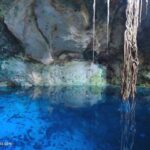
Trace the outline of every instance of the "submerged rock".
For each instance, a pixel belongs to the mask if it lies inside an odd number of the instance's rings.
[[[8,81],[18,86],[41,86],[62,85],[105,85],[106,83],[106,71],[105,67],[87,62],[83,61],[75,61],[67,62],[63,64],[58,64],[44,65],[36,63],[29,62],[25,60],[23,61],[22,59],[18,58],[11,58],[0,62],[0,80],[3,81]]]

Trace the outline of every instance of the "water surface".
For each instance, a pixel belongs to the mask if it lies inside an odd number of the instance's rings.
[[[115,87],[107,87],[106,89],[101,87],[53,87],[51,88],[33,88],[29,89],[9,88],[0,88],[0,149],[25,150],[122,150],[150,150],[150,89],[143,88],[139,88],[135,103],[123,102],[120,99],[119,88]]]

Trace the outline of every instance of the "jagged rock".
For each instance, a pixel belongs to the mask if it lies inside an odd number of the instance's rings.
[[[69,8],[62,4],[58,1],[49,2],[48,0],[42,1],[44,0],[37,0],[36,2],[35,13],[37,17],[37,21],[40,29],[42,33],[43,33],[52,49],[54,54],[59,53],[65,50],[65,51],[69,51],[82,52],[87,46],[90,40],[90,37],[86,31],[86,26],[89,24],[88,13],[85,7],[79,11],[75,11],[74,8]]]
[[[11,57],[18,54],[23,53],[24,50],[23,49],[21,45],[18,41],[8,30],[5,24],[4,23],[3,19],[0,18],[0,59],[5,59],[7,57]]]
[[[36,21],[32,7],[33,3],[34,5],[34,0],[30,0],[26,1],[25,0],[21,0],[19,1],[15,1],[9,12],[5,17],[5,22],[10,31],[22,42],[26,50],[26,55],[32,58],[45,64],[48,64],[52,62],[53,60],[51,54],[51,50],[49,46],[44,39],[37,26]]]
[[[42,86],[63,85],[105,85],[106,83],[106,71],[105,67],[94,64],[88,63],[90,62],[78,61],[73,61],[62,64],[45,65],[32,63],[18,58],[12,58],[1,61],[0,68],[0,76],[1,80],[5,81],[9,81],[15,85],[22,86]]]
[[[91,37],[88,32],[84,31],[89,22],[88,15],[87,11],[85,7],[81,10],[77,12],[72,8],[70,8],[66,11],[64,11],[63,7],[59,6],[57,2],[50,2],[47,0],[36,0],[38,1],[31,0],[25,1],[27,0],[22,0],[18,1],[16,0],[7,15],[5,15],[5,22],[10,31],[22,42],[26,50],[26,55],[34,59],[43,63],[44,64],[50,64],[53,60],[51,55],[59,54],[64,51],[70,51],[81,52],[86,49]]]
[[[19,1],[15,1],[9,11],[8,15],[5,15],[5,22],[12,33],[21,40],[24,45],[26,49],[26,54],[35,59],[46,64],[52,61],[51,55],[53,56],[58,55],[65,51],[66,52],[77,52],[82,53],[88,48],[92,49],[92,44],[90,44],[92,39],[92,4],[92,0],[79,1],[73,0],[74,1],[55,0],[51,1],[47,0],[30,0],[27,2],[24,0]],[[119,50],[123,42],[123,34],[124,30],[125,22],[126,21],[122,22],[122,18],[123,12],[125,15],[124,2],[113,2],[112,5],[113,7],[111,11],[110,22],[110,48]],[[106,30],[106,17],[106,2],[103,0],[97,2],[96,22],[96,35],[97,47],[96,49],[97,53],[107,49]]]
[[[72,0],[70,1],[62,0],[2,0],[0,2],[0,17],[3,16],[5,20],[5,23],[10,31],[22,44],[25,49],[25,54],[33,60],[38,60],[33,62],[38,65],[37,61],[46,64],[52,63],[54,58],[56,63],[62,60],[62,63],[76,59],[83,59],[87,61],[92,60],[92,25],[93,7],[92,9],[93,0]],[[120,75],[119,71],[123,62],[123,43],[126,17],[125,16],[126,0],[115,0],[111,1],[110,8],[110,35],[109,46],[107,49],[106,28],[106,21],[107,9],[106,0],[98,0],[96,7],[96,43],[97,49],[95,53],[95,61],[107,66],[107,72],[108,82],[114,84],[120,84]],[[143,8],[143,13],[141,25],[139,28],[138,41],[140,63],[139,72],[138,84],[146,84],[150,85],[150,81],[145,74],[145,70],[150,70],[144,68],[149,68],[150,65],[149,56],[150,43],[148,39],[150,36],[150,13],[145,14]],[[12,36],[8,36],[9,32],[8,34],[0,33],[0,59],[5,57],[3,55],[13,57],[21,51],[23,51],[22,47],[18,48],[14,44],[15,42],[10,43]],[[33,63],[26,65],[32,68]],[[150,7],[148,7],[148,12],[150,11]],[[79,55],[75,57],[76,52]],[[45,68],[44,64],[41,68]],[[15,38],[14,41],[18,41]],[[70,56],[71,52],[73,55]],[[0,76],[0,80],[2,79]]]

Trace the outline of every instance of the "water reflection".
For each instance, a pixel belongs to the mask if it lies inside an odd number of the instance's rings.
[[[121,135],[121,150],[132,150],[134,145],[134,140],[136,132],[136,126],[135,117],[135,113],[136,101],[134,100],[130,101],[123,101],[121,105],[121,128],[122,126]]]
[[[93,105],[98,103],[99,102],[104,102],[105,100],[104,95],[104,91],[105,87],[97,86],[73,86],[61,87],[53,86],[55,87],[45,88],[38,88],[40,87],[33,88],[29,90],[28,95],[30,95],[30,98],[34,100],[41,99],[46,99],[50,101],[52,105],[53,104],[63,104],[66,106],[70,107],[79,108],[89,106],[93,106]]]
[[[150,150],[150,103],[149,99],[150,95],[150,89],[139,89],[137,95],[137,101],[125,101],[121,103],[119,94],[120,89],[116,87],[107,87],[106,89],[101,87],[73,87],[59,87],[43,88],[37,87],[28,89],[16,88],[10,89],[0,88],[0,123],[1,121],[0,130],[0,141],[6,141],[14,143],[12,149],[23,149],[28,150],[32,149],[45,150],[121,150]],[[136,124],[135,121],[135,104],[136,106]],[[120,102],[121,104],[121,111],[118,109],[118,105],[120,109]],[[121,113],[121,120],[120,117],[120,111]]]

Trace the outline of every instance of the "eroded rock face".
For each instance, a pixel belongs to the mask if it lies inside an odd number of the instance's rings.
[[[81,54],[88,48],[92,49],[92,13],[92,0],[78,1],[74,0],[67,2],[63,0],[29,0],[26,3],[26,0],[22,0],[18,1],[16,0],[12,5],[9,11],[5,16],[5,22],[9,29],[23,44],[26,50],[26,54],[30,57],[45,64],[50,63],[54,57],[64,52],[77,52]],[[120,20],[125,7],[123,2],[117,2],[114,4],[112,3],[112,7],[110,19],[110,48],[119,49],[122,44],[123,40],[124,24]],[[96,44],[97,48],[96,52],[99,53],[107,49],[106,31],[106,16],[107,12],[106,6],[106,2],[103,0],[97,2],[96,23]],[[114,20],[117,18],[118,22]]]
[[[93,0],[71,0],[69,1],[63,0],[2,0],[0,2],[0,18],[2,14],[4,17],[5,23],[9,30],[20,42],[25,50],[23,56],[26,55],[25,57],[31,58],[30,61],[37,60],[33,62],[36,64],[36,61],[47,65],[53,62],[57,63],[57,61],[85,60],[88,61],[92,60],[92,23],[93,7],[92,9]],[[100,64],[107,66],[107,82],[114,84],[120,84],[120,74],[121,66],[123,62],[123,49],[124,35],[126,16],[125,18],[126,0],[111,0],[110,11],[110,34],[109,47],[107,47],[106,29],[106,25],[107,9],[106,0],[98,0],[96,7],[96,45],[95,60]],[[146,15],[143,8],[142,24],[139,29],[139,37],[138,41],[140,63],[138,84],[142,85],[142,83],[150,85],[150,83],[147,74],[149,72],[150,60],[149,62],[150,52],[149,54],[150,45],[148,39],[150,36],[150,12]],[[22,49],[18,49],[16,45],[12,44],[12,46],[9,46],[9,40],[3,44],[3,38],[0,39],[0,49],[1,45],[6,49],[8,56],[12,55],[12,57],[22,51]],[[14,47],[8,55],[9,50],[7,51],[6,47]],[[2,32],[2,37],[5,36]],[[3,58],[3,53],[0,54]],[[1,7],[3,11],[1,13]],[[150,8],[147,9],[150,11]],[[41,67],[45,67],[44,65]]]
[[[11,57],[15,55],[17,55],[24,52],[24,50],[20,43],[18,41],[9,31],[4,23],[3,19],[0,18],[0,60],[3,59],[8,58],[6,57]]]
[[[27,0],[22,0],[18,1],[16,0],[7,15],[5,15],[5,22],[10,31],[22,42],[26,50],[26,55],[32,58],[45,64],[50,64],[53,60],[52,55],[58,54],[64,51],[69,51],[80,52],[84,51],[89,43],[91,37],[87,31],[85,30],[89,23],[88,13],[84,4],[82,10],[76,12],[73,8],[67,8],[61,5],[57,1],[53,2],[48,0],[36,0],[38,1],[31,0],[25,1]]]
[[[45,65],[32,63],[18,58],[12,58],[1,61],[0,68],[0,79],[3,81],[7,81],[14,85],[21,86],[42,86],[63,85],[106,85],[106,69],[105,67],[94,64],[88,63],[90,62],[78,61],[73,61],[62,64]]]
[[[79,11],[76,11],[72,8],[68,8],[62,5],[56,1],[57,2],[51,2],[47,0],[43,1],[44,0],[40,0],[36,1],[35,13],[37,18],[37,22],[41,31],[47,40],[53,52],[54,55],[63,51],[69,51],[82,52],[87,46],[90,40],[90,36],[89,36],[87,31],[85,30],[89,23],[88,13],[85,7]]]

